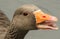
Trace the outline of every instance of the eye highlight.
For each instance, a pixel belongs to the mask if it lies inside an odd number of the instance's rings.
[[[27,13],[23,13],[24,16],[27,16],[29,14]]]

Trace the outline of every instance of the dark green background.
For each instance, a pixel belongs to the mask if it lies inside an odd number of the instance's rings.
[[[48,13],[53,15],[57,17],[58,17],[59,21],[57,23],[59,28],[60,26],[60,0],[0,0],[0,9],[4,11],[5,13],[9,18],[11,20],[13,16],[14,12],[16,9],[17,8],[22,5],[25,4],[34,4],[39,7],[42,7],[47,9],[52,13]],[[60,39],[60,29],[58,30],[39,30],[35,31],[37,30],[31,31],[26,35],[25,39]]]

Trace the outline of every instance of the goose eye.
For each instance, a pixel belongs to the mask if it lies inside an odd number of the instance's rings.
[[[27,13],[23,13],[24,16],[27,16],[29,14]]]

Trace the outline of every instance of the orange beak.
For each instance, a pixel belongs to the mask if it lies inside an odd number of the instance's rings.
[[[47,20],[56,21],[57,21],[59,20],[55,17],[48,14],[46,14],[40,10],[36,10],[38,11],[33,12],[35,16],[36,20],[36,24],[40,23]],[[50,26],[46,27],[47,26],[40,26],[37,28],[52,28]],[[57,29],[57,28],[56,27],[56,29]]]

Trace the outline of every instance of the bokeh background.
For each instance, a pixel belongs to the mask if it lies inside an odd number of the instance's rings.
[[[48,9],[49,10],[49,14],[55,15],[54,16],[58,17],[59,21],[57,22],[58,27],[60,27],[60,0],[0,0],[0,10],[3,10],[4,12],[8,17],[10,20],[12,20],[13,15],[16,9],[20,6],[25,4],[33,4],[37,6],[40,8],[43,7],[42,10],[46,11],[46,10],[44,10],[44,9]],[[29,31],[29,33],[25,36],[25,39],[60,39],[60,29],[59,30],[34,30],[34,31]],[[45,8],[43,9],[43,8]]]

